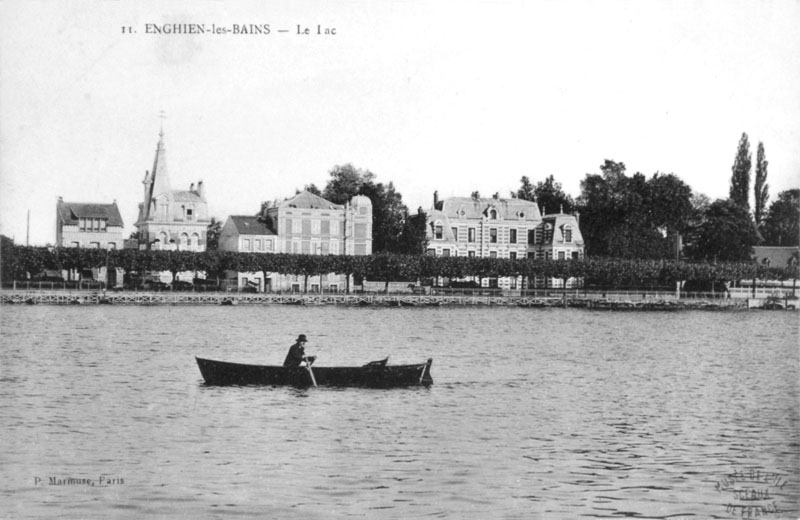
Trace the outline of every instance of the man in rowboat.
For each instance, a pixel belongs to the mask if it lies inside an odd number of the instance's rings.
[[[317,356],[305,356],[304,346],[307,341],[306,335],[300,333],[295,343],[290,348],[285,359],[283,366],[286,367],[299,367],[304,362],[313,363]]]

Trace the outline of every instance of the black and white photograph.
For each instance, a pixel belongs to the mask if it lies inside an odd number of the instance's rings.
[[[800,519],[800,1],[793,0],[567,0],[465,0],[230,1],[0,0],[0,519],[577,519]]]

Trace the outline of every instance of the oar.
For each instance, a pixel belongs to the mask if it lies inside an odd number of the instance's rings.
[[[309,373],[314,387],[317,387],[317,383],[310,363],[307,358],[305,359],[306,363],[306,367]]]

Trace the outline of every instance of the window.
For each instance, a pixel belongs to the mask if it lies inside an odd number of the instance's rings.
[[[563,260],[567,257],[565,257],[565,252],[563,251],[559,251],[558,254],[558,258],[559,260]]]
[[[489,257],[492,258],[497,258],[497,253],[496,251],[492,251],[489,253]]]
[[[193,209],[191,208],[186,208],[186,220],[189,221],[193,220]]]
[[[304,221],[301,219],[292,219],[292,225],[291,232],[294,233],[300,233],[302,232],[303,224]]]
[[[492,243],[497,243],[497,229],[495,228],[491,228],[490,231],[490,238],[489,242]]]
[[[433,248],[429,248],[426,250],[426,254],[429,256],[436,256],[436,250]]]
[[[321,222],[318,220],[312,220],[311,223],[311,233],[315,235],[319,235],[320,234],[321,226]]]
[[[571,255],[572,257],[572,259],[579,259],[580,257],[580,253],[577,251],[573,251]]]
[[[331,228],[330,223],[331,222],[327,220],[320,222],[320,226],[321,234],[324,235],[330,235]]]
[[[512,252],[509,253],[509,258],[513,260],[517,258],[517,253],[512,251]]]
[[[441,240],[443,237],[443,226],[440,224],[436,224],[434,227],[434,238],[437,240]]]
[[[509,232],[510,233],[509,238],[509,242],[513,244],[517,244],[517,229],[510,229]]]
[[[263,247],[263,245],[262,247],[263,241],[260,239],[255,239],[254,242],[255,251],[262,251]]]
[[[536,234],[535,229],[529,229],[528,232],[528,244],[534,244],[535,242]]]
[[[468,228],[468,242],[475,242],[476,236],[476,229],[474,228]]]
[[[451,230],[452,233],[455,241],[458,241],[458,228],[456,227],[452,227]]]
[[[493,208],[489,212],[489,218],[492,220],[496,220],[497,218],[497,210]]]
[[[273,241],[271,240],[265,240],[265,251],[269,252],[273,251]]]
[[[476,252],[474,251],[468,251],[468,255],[466,256],[470,257],[474,257],[476,256]]]
[[[98,242],[91,242],[89,245],[90,248],[95,249],[100,249],[100,243]]]
[[[99,229],[101,232],[105,232],[107,227],[107,219],[100,219],[99,222]]]
[[[449,257],[451,252],[450,249],[443,249],[442,254],[443,257]]]
[[[564,238],[565,242],[570,243],[572,242],[572,231],[571,227],[566,227],[564,230]]]
[[[303,219],[302,222],[302,234],[307,236],[311,234],[311,221],[308,219]]]
[[[545,243],[551,243],[552,241],[553,230],[552,225],[548,224],[545,226],[544,235],[544,239]]]

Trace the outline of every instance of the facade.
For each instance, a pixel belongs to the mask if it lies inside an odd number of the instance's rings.
[[[124,241],[124,225],[116,201],[110,204],[64,202],[60,196],[57,203],[56,242],[57,247],[74,247],[108,249],[122,249]]]
[[[241,252],[272,253],[277,251],[278,237],[258,216],[229,216],[220,232],[219,243],[219,250]],[[228,272],[226,277],[230,280],[235,277],[237,287],[248,287],[260,292],[268,292],[272,291],[273,276],[264,280],[264,274],[260,272]]]
[[[513,259],[517,258],[570,259],[583,257],[584,244],[576,215],[558,214],[542,216],[536,203],[516,198],[507,199],[496,196],[489,198],[455,197],[440,200],[435,192],[433,208],[429,211],[426,229],[428,244],[427,254],[438,256],[469,256]],[[494,286],[510,289],[520,289],[522,280],[511,278],[481,280],[484,286]],[[563,282],[557,280],[535,280],[537,285],[553,286]]]
[[[369,197],[355,196],[345,205],[335,204],[307,191],[281,202],[265,204],[260,217],[250,216],[230,216],[222,228],[219,241],[219,250],[258,253],[279,253],[325,255],[368,255],[372,253],[372,205]],[[229,278],[236,277],[237,286],[262,291],[300,291],[306,289],[306,279],[301,276],[285,276],[273,274],[263,281],[263,273],[229,273]],[[324,291],[342,291],[348,283],[343,275],[331,273],[309,278],[307,288],[313,292]]]
[[[60,196],[57,203],[56,240],[57,247],[68,247],[91,248],[110,250],[124,248],[124,225],[116,201],[110,204],[64,202]],[[103,268],[80,273],[68,273],[69,279],[75,275],[84,278],[106,281],[111,285],[115,284],[118,278],[116,270],[112,270],[108,272]]]
[[[283,202],[266,205],[263,211],[270,226],[279,237],[278,252],[301,254],[368,255],[372,254],[372,204],[369,198],[364,196],[355,196],[346,205],[338,205],[312,193],[305,191]]]
[[[139,249],[153,249],[186,250],[200,252],[206,250],[207,228],[210,222],[203,184],[200,180],[196,187],[193,182],[187,190],[172,190],[169,180],[163,134],[161,130],[159,137],[152,171],[147,172],[143,181],[144,189],[144,200],[139,206],[139,215],[135,225],[139,233]]]

